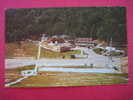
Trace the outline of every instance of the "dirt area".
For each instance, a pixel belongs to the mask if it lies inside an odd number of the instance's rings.
[[[128,73],[128,57],[122,57],[121,61],[122,63],[121,67],[121,71],[124,73]]]

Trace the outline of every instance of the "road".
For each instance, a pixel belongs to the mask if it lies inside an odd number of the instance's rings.
[[[74,49],[78,49],[82,50],[88,54],[88,58],[80,59],[42,59],[38,60],[30,58],[26,58],[10,59],[6,59],[5,63],[6,62],[5,66],[6,64],[6,69],[13,68],[21,67],[31,65],[33,65],[37,63],[38,66],[81,66],[94,64],[93,65],[99,68],[108,68],[113,67],[108,65],[110,65],[110,61],[109,61],[107,56],[100,55],[96,54],[93,50],[87,48],[83,48],[79,47],[81,48],[76,48]],[[113,58],[114,62],[113,63],[114,65],[119,64],[120,64],[120,59],[118,58]]]
[[[42,67],[44,68],[39,68],[39,71],[50,71],[63,72],[73,72],[86,73],[122,73],[113,69],[101,68],[103,69],[91,68],[92,69],[88,68],[52,68]]]

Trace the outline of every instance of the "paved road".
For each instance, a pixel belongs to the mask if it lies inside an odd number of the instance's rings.
[[[112,66],[110,66],[106,65],[110,63],[107,56],[99,55],[94,52],[93,51],[93,50],[86,48],[75,48],[78,49],[82,50],[88,54],[88,58],[82,59],[41,59],[37,61],[37,60],[29,58],[25,58],[21,59],[23,58],[15,59],[6,59],[6,68],[13,68],[25,66],[30,65],[34,65],[36,62],[38,65],[39,66],[78,66],[87,65],[94,64],[94,66],[108,68]],[[114,60],[113,64],[117,64],[120,63],[120,59],[118,58],[113,58]]]
[[[5,63],[5,67],[6,69],[10,68],[14,68],[21,67],[29,65],[34,65],[36,61],[35,59],[27,58],[17,58],[15,59],[6,59]]]
[[[39,71],[50,71],[63,72],[73,72],[86,73],[121,73],[113,69],[108,69],[106,68],[102,69],[104,68],[100,69],[92,68],[91,69],[87,68],[89,69],[85,68],[86,69],[80,68],[75,68],[77,69],[73,68],[48,68],[42,67],[44,68],[39,68]]]

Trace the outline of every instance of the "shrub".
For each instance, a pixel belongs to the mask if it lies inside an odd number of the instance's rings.
[[[118,52],[112,51],[111,54],[113,56],[120,56],[124,55],[124,52]]]
[[[98,54],[103,54],[101,53],[105,50],[101,48],[95,48],[92,50]]]
[[[75,55],[71,55],[71,58],[76,58]]]

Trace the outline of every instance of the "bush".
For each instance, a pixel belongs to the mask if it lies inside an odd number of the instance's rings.
[[[71,55],[71,58],[74,58],[72,59],[76,58],[75,55]]]
[[[111,54],[113,56],[121,56],[125,54],[122,52],[118,52],[112,51]]]
[[[95,48],[92,50],[98,54],[103,54],[101,53],[105,50],[101,48]]]

